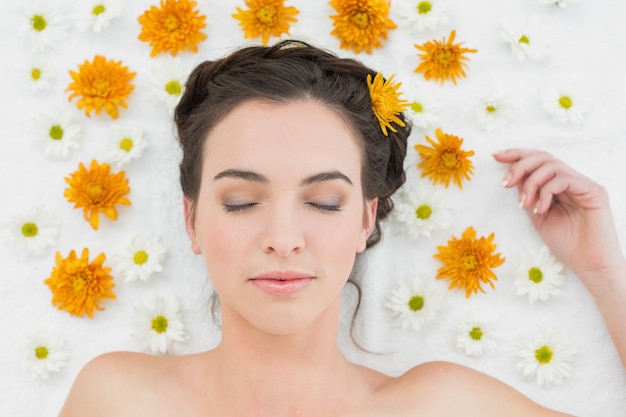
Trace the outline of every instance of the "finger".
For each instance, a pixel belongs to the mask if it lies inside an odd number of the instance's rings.
[[[539,191],[537,201],[532,206],[532,210],[533,214],[543,214],[549,211],[553,205],[557,202],[562,195],[567,192],[571,184],[571,178],[566,175],[558,175],[543,185]]]
[[[542,152],[537,150],[516,148],[515,148],[505,150],[496,152],[492,154],[495,160],[502,163],[512,163],[531,155],[537,153]]]
[[[542,161],[537,162],[535,161],[526,161],[526,162],[532,163],[533,170],[518,181],[512,178],[511,182],[517,184],[520,193],[519,202],[521,208],[529,208],[534,206],[539,196],[539,192],[546,184],[557,176],[559,172],[559,166],[553,161]],[[535,164],[539,167],[534,168]]]
[[[517,185],[521,183],[529,176],[543,165],[549,163],[553,164],[558,163],[560,167],[565,165],[548,153],[535,151],[527,154],[522,158],[511,164],[507,173],[503,179],[503,186],[509,188]]]

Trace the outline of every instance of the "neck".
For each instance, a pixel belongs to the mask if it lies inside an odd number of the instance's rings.
[[[340,299],[336,305],[330,308],[313,323],[300,331],[285,335],[269,334],[251,325],[233,312],[224,307],[222,318],[223,327],[222,340],[217,348],[212,351],[213,361],[212,379],[218,383],[214,388],[220,391],[219,398],[230,398],[239,413],[255,410],[254,415],[260,416],[265,414],[274,416],[289,415],[320,415],[320,406],[325,405],[336,410],[345,399],[347,384],[355,384],[356,365],[349,364],[337,347],[337,335]]]

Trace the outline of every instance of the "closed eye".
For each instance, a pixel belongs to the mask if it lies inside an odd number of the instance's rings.
[[[239,212],[247,210],[257,205],[259,203],[247,203],[245,204],[235,204],[237,205],[229,204],[224,204],[224,210],[228,213]]]
[[[341,205],[339,204],[322,204],[310,202],[307,203],[307,205],[316,209],[324,211],[335,212],[341,211]]]

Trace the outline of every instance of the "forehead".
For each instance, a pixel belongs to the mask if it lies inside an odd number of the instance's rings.
[[[234,167],[247,169],[264,168],[269,164],[296,173],[303,170],[312,170],[339,169],[343,171],[350,171],[353,176],[360,173],[361,159],[360,141],[341,115],[335,110],[324,104],[311,100],[302,100],[286,102],[274,102],[253,100],[242,103],[236,107],[223,119],[215,127],[208,135],[204,151],[205,170],[213,172]]]

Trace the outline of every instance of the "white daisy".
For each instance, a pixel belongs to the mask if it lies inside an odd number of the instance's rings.
[[[560,289],[565,281],[565,276],[562,272],[564,268],[562,264],[555,259],[546,245],[542,245],[538,250],[534,251],[526,250],[522,252],[520,264],[517,266],[515,283],[516,289],[516,294],[519,296],[527,295],[531,304],[537,300],[547,301],[551,295],[556,295],[560,293]]]
[[[569,336],[566,332],[560,331],[556,331],[551,328],[544,328],[536,332],[536,334],[525,337],[520,344],[516,355],[518,360],[516,366],[522,373],[525,377],[534,378],[539,386],[559,385],[566,379],[572,375],[572,366],[575,356],[575,351],[570,344]]]
[[[492,132],[499,129],[507,124],[510,116],[510,105],[504,98],[496,96],[489,96],[489,97],[481,99],[476,112],[478,127],[487,132]]]
[[[80,142],[80,135],[82,128],[76,121],[71,112],[66,111],[59,113],[42,115],[38,123],[36,136],[43,147],[45,154],[51,157],[63,159],[67,159],[71,149],[75,149],[79,148]]]
[[[56,2],[44,0],[25,1],[20,7],[20,15],[18,18],[21,33],[25,36],[33,52],[40,52],[48,47],[57,45],[64,40],[68,26],[64,15],[58,8]]]
[[[156,296],[145,297],[143,302],[134,307],[133,322],[134,331],[131,335],[140,345],[142,350],[146,352],[163,354],[172,352],[173,342],[185,342],[188,337],[185,331],[182,316],[183,313],[176,297]]]
[[[165,57],[158,61],[155,60],[152,66],[152,70],[150,80],[153,86],[151,99],[158,104],[164,104],[168,110],[172,111],[177,104],[180,98],[184,92],[185,84],[188,74],[181,58]]]
[[[38,256],[43,254],[47,248],[53,247],[56,243],[59,232],[59,222],[55,217],[44,211],[40,206],[28,212],[19,214],[9,220],[8,225],[8,241],[21,253],[26,252]]]
[[[413,97],[413,99],[409,100],[410,105],[406,111],[405,109],[405,114],[411,118],[412,126],[421,128],[425,130],[429,130],[436,127],[439,123],[439,119],[438,114],[442,107],[437,103],[421,94],[419,97]]]
[[[560,7],[561,8],[566,8],[568,4],[569,3],[573,3],[576,1],[572,0],[538,0],[538,3],[543,4],[552,5],[556,5]]]
[[[148,281],[155,272],[160,272],[164,269],[161,264],[163,262],[166,252],[166,248],[160,243],[160,239],[155,236],[135,236],[117,257],[117,268],[121,274],[123,274],[126,282],[131,282],[138,279],[142,281]]]
[[[48,379],[50,373],[54,372],[58,372],[67,365],[69,354],[65,341],[61,334],[50,330],[46,329],[39,332],[32,334],[25,347],[23,365],[31,370],[33,378],[40,377],[45,380]]]
[[[503,25],[504,32],[502,33],[503,41],[510,45],[512,55],[520,62],[524,62],[527,58],[531,60],[540,60],[546,55],[547,47],[543,38],[537,29],[537,23],[531,19],[521,18],[512,23],[506,22]]]
[[[490,322],[479,318],[474,315],[470,315],[457,326],[457,330],[456,347],[469,356],[480,356],[486,353],[491,355],[494,354],[497,346],[497,333]]]
[[[541,92],[540,97],[542,108],[557,122],[563,124],[572,124],[577,125],[581,124],[584,120],[585,115],[589,109],[587,102],[581,96],[575,87],[572,86],[573,83],[566,82],[558,85],[551,86],[546,88]]]
[[[29,59],[26,65],[21,66],[20,71],[23,77],[26,81],[26,84],[31,91],[46,91],[50,89],[53,82],[56,78],[57,73],[53,67],[49,66],[45,60],[34,56],[33,58]]]
[[[438,230],[442,230],[450,226],[451,222],[451,207],[445,195],[439,190],[428,189],[423,186],[416,186],[410,189],[404,189],[394,201],[395,204],[393,214],[394,218],[402,225],[404,231],[414,238],[418,238],[424,236],[430,239],[433,231]]]
[[[385,307],[390,310],[398,325],[404,329],[411,328],[418,330],[426,323],[433,320],[441,305],[441,293],[423,275],[415,275],[400,280],[396,289],[389,293],[385,302]]]
[[[447,2],[443,0],[431,0],[427,1],[413,0],[402,0],[392,4],[400,21],[403,21],[412,34],[417,34],[426,30],[433,30],[442,25],[447,25],[449,21],[446,13],[449,8]]]
[[[143,137],[143,132],[136,126],[129,124],[121,124],[117,125],[113,125],[109,134],[107,144],[106,159],[120,168],[131,161],[140,157],[147,146],[147,142]]]
[[[108,26],[111,20],[121,15],[124,3],[119,0],[83,0],[77,3],[77,9],[74,15],[76,25],[79,30],[84,31],[91,29],[96,33],[100,32]]]

